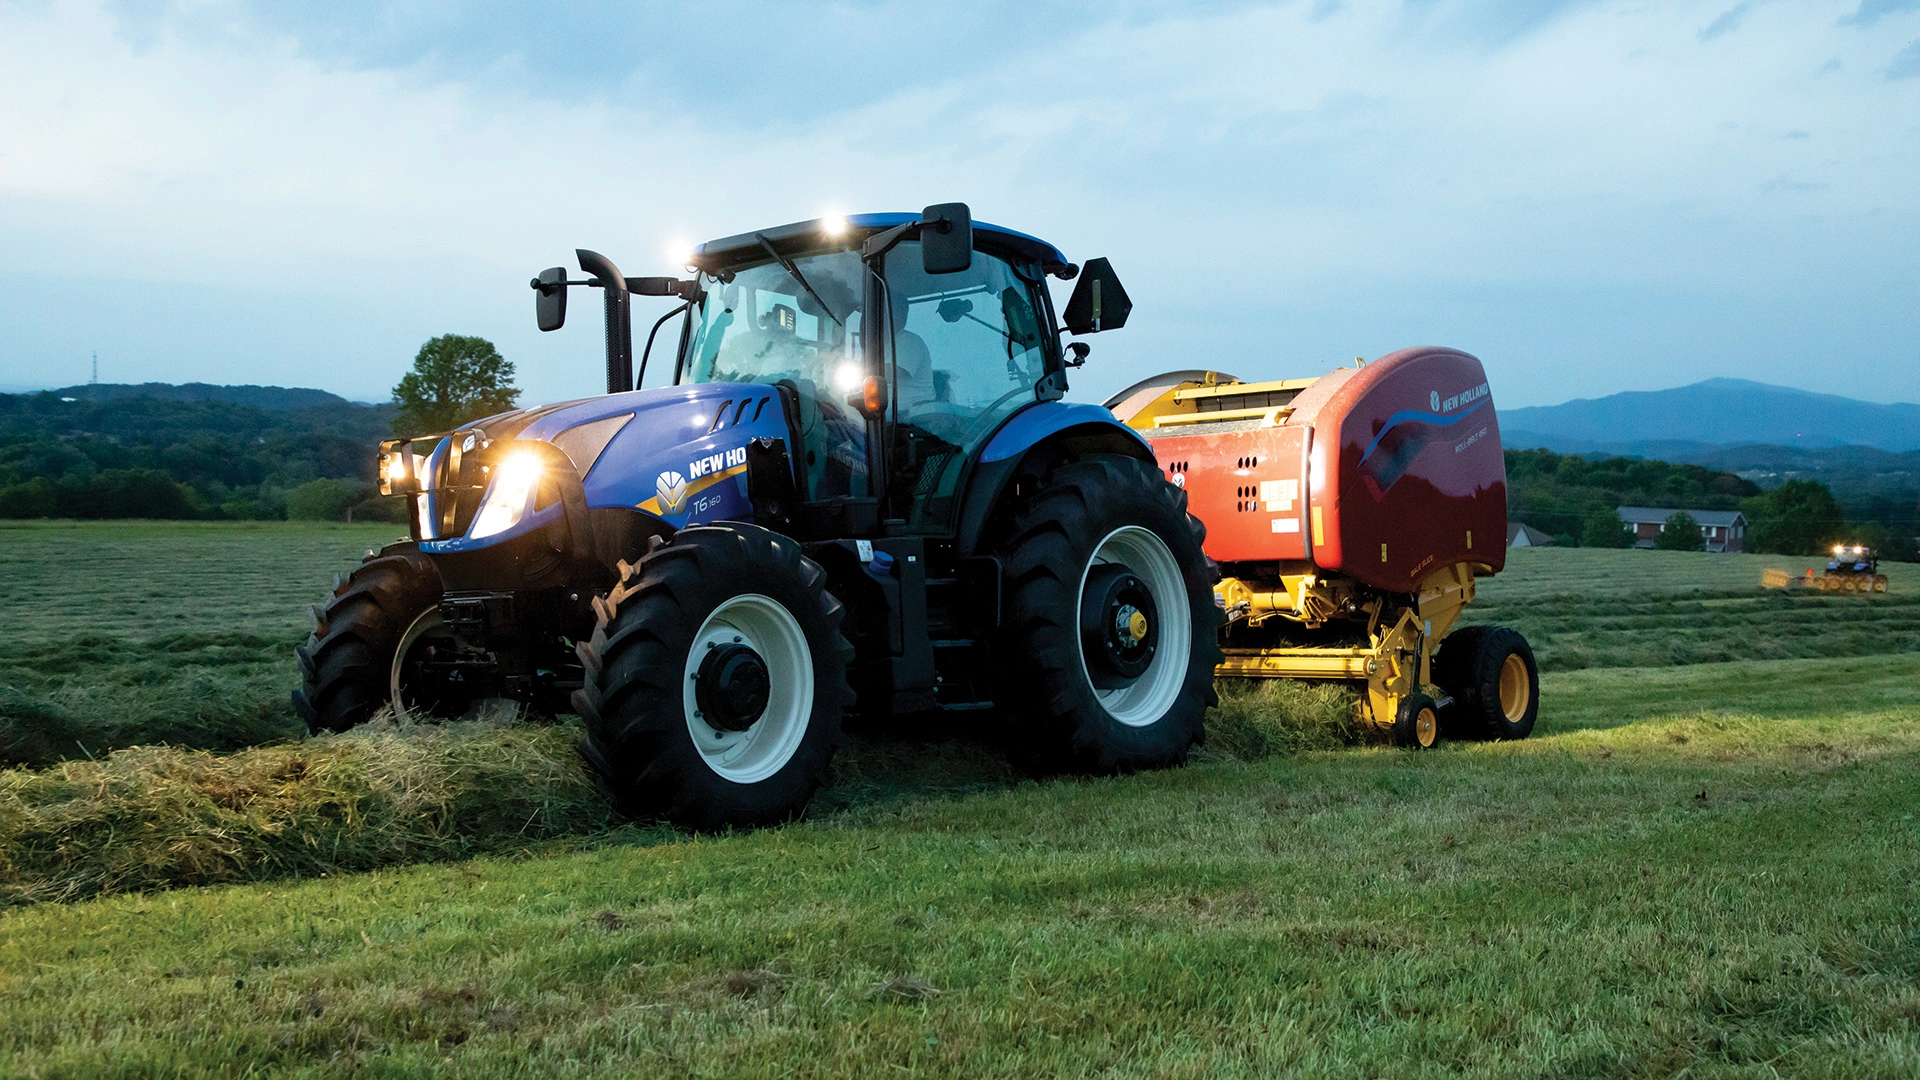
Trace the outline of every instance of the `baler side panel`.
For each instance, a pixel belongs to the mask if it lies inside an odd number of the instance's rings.
[[[1449,349],[1423,348],[1398,351],[1354,373],[1316,417],[1313,502],[1308,513],[1320,515],[1313,560],[1323,570],[1341,573],[1382,590],[1410,593],[1431,570],[1460,562],[1480,563],[1497,572],[1504,566],[1506,506],[1505,470],[1497,422],[1482,366],[1475,357]],[[1316,482],[1322,468],[1329,470],[1326,484]],[[1334,461],[1318,461],[1321,454],[1335,454]]]
[[[1206,554],[1220,563],[1259,560],[1302,560],[1306,558],[1306,428],[1277,426],[1218,432],[1157,435],[1150,440],[1167,478],[1187,491],[1190,512],[1207,524]]]

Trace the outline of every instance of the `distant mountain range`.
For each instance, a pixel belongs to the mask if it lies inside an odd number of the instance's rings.
[[[60,398],[95,403],[144,397],[167,401],[191,402],[214,401],[272,411],[284,411],[355,404],[340,396],[319,389],[248,385],[229,386],[200,383],[177,384],[145,383],[141,384],[86,384],[67,387],[49,392]]]
[[[1920,450],[1920,404],[1877,404],[1739,379],[1717,378],[1669,390],[1624,392],[1597,399],[1580,399],[1553,406],[1513,408],[1500,412],[1501,440],[1509,449],[1544,448],[1563,453],[1629,455],[1672,461],[1693,461],[1723,449],[1758,444],[1804,450],[1843,447],[1870,447],[1894,453]]]

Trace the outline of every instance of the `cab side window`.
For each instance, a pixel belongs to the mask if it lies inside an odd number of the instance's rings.
[[[888,256],[886,275],[891,305],[894,400],[899,420],[893,455],[890,487],[897,498],[910,505],[909,528],[938,531],[949,525],[960,479],[974,452],[1011,413],[1036,400],[1036,386],[1046,373],[1042,309],[1036,296],[1037,268],[1025,276],[1007,260],[978,250],[968,271],[938,276],[925,275],[917,241],[898,245]]]

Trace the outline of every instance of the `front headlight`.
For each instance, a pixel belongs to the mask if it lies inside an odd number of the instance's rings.
[[[491,483],[469,532],[470,538],[479,539],[498,534],[518,524],[530,511],[543,467],[538,458],[531,453],[523,452],[507,456],[494,469]]]

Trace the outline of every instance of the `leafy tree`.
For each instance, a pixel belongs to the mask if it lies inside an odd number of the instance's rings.
[[[348,509],[366,499],[367,486],[356,480],[323,478],[301,484],[286,494],[286,512],[288,520],[338,521],[346,519]]]
[[[26,482],[0,488],[0,518],[41,518],[54,516],[58,509],[56,489],[52,481],[44,477],[36,477]]]
[[[1666,519],[1662,530],[1655,539],[1655,548],[1662,550],[1685,551],[1703,551],[1705,547],[1704,535],[1697,521],[1685,511],[1677,511]]]
[[[1741,507],[1749,521],[1748,548],[1758,552],[1812,556],[1826,550],[1846,531],[1846,520],[1841,508],[1825,484],[1810,480],[1789,480],[1779,488],[1745,500]]]
[[[515,366],[500,355],[494,345],[481,337],[447,334],[428,340],[417,353],[412,370],[392,390],[399,412],[392,425],[398,435],[416,435],[450,430],[464,423],[513,408],[520,393],[512,384]]]
[[[1580,536],[1580,546],[1600,548],[1626,548],[1633,546],[1634,534],[1628,530],[1616,510],[1609,508],[1600,508],[1590,512],[1585,519]]]

